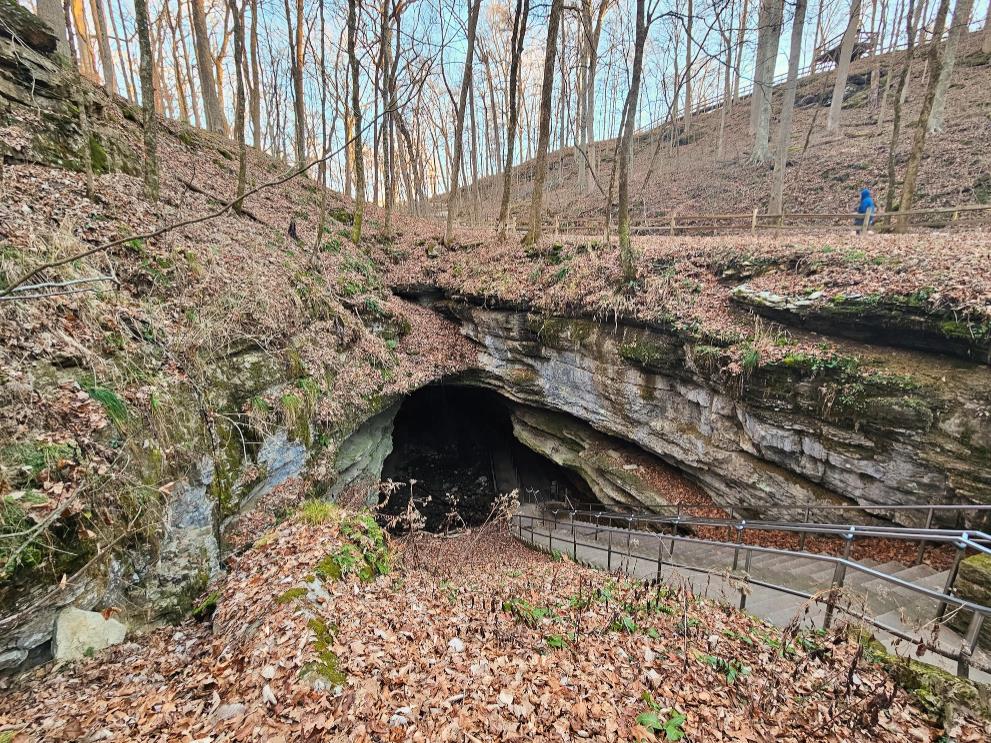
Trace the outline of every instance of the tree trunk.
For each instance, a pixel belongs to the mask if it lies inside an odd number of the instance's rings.
[[[506,152],[505,167],[503,171],[503,185],[497,229],[500,239],[506,240],[508,228],[509,205],[511,194],[514,153],[519,121],[519,72],[529,10],[529,0],[516,0],[516,7],[514,15],[510,54],[510,70],[508,96],[509,115],[506,131]]]
[[[893,123],[891,139],[889,145],[887,169],[887,182],[885,212],[893,212],[896,186],[895,162],[898,141],[900,133],[902,108],[904,104],[903,93],[906,87],[915,50],[914,19],[913,9],[915,0],[908,0],[908,7],[905,17],[907,36],[907,45],[893,101]]]
[[[840,128],[842,107],[849,71],[854,44],[856,40],[860,21],[862,0],[853,0],[847,26],[843,35],[830,107],[827,118],[827,132],[837,132]]]
[[[958,0],[954,10],[952,23],[948,35],[943,54],[943,65],[940,72],[934,98],[932,111],[928,121],[929,132],[938,132],[942,130],[944,121],[945,99],[950,84],[960,38],[962,33],[968,26],[973,6],[973,0]]]
[[[552,0],[548,25],[548,33],[546,42],[540,106],[540,116],[538,126],[538,140],[536,158],[534,165],[535,174],[530,213],[530,226],[523,243],[531,246],[536,244],[541,235],[541,228],[543,192],[547,168],[547,152],[549,147],[553,83],[558,33],[563,4],[563,0]]]
[[[943,45],[941,41],[945,26],[950,0],[940,0],[937,12],[932,40],[928,51],[927,62],[930,74],[906,169],[899,201],[899,212],[909,211],[912,206],[918,173],[923,155],[928,123],[933,107],[942,67]],[[908,224],[908,217],[900,217],[896,222],[895,232],[906,232]]]
[[[365,184],[362,141],[362,131],[360,97],[360,72],[357,54],[357,16],[360,9],[361,0],[353,0],[348,3],[347,23],[348,31],[348,52],[351,77],[351,114],[353,121],[353,141],[352,145],[353,161],[353,171],[355,186],[355,201],[352,234],[352,241],[356,244],[360,243],[363,223],[365,192]]]
[[[650,22],[645,9],[645,0],[637,0],[635,43],[630,87],[624,107],[621,142],[619,147],[618,178],[618,211],[617,224],[623,280],[628,285],[636,279],[636,267],[630,232],[629,197],[629,174],[642,71],[644,48]]]
[[[391,234],[392,215],[395,195],[395,177],[394,146],[391,127],[392,119],[391,110],[393,106],[392,93],[393,88],[392,75],[393,66],[391,32],[391,0],[383,0],[381,38],[381,43],[383,50],[383,105],[385,112],[383,130],[384,137],[383,148],[383,173],[384,181],[385,231],[387,235]]]
[[[61,0],[37,0],[37,15],[52,29],[57,41],[56,51],[66,57],[70,56],[65,10]]]
[[[202,126],[199,102],[200,98],[196,85],[196,81],[194,77],[191,62],[191,56],[186,41],[186,35],[182,29],[182,19],[181,15],[183,3],[179,2],[177,5],[177,15],[176,19],[179,31],[180,42],[182,49],[185,69],[190,88],[190,105],[192,109],[194,125],[198,128]]]
[[[771,198],[768,212],[773,215],[783,215],[783,194],[784,180],[791,138],[792,123],[798,76],[807,4],[806,0],[797,0],[792,28],[789,58],[788,78],[784,93],[773,177]]]
[[[116,92],[116,84],[113,61],[111,52],[107,27],[107,18],[103,0],[90,0],[91,10],[94,20],[96,33],[105,88],[112,97]]]
[[[982,53],[987,54],[991,54],[991,5],[990,3],[986,17],[983,30]]]
[[[242,201],[246,187],[246,149],[245,126],[245,110],[244,63],[245,51],[244,20],[243,9],[238,7],[238,0],[227,0],[233,19],[234,49],[235,83],[235,101],[234,124],[235,134],[238,151],[238,170],[235,199],[233,209],[238,215],[242,213]]]
[[[734,82],[733,97],[734,101],[738,100],[740,96],[740,89],[742,65],[742,60],[749,8],[749,0],[743,0],[736,45],[736,55],[734,65]]]
[[[251,83],[250,88],[250,106],[252,126],[253,144],[256,149],[262,149],[261,126],[261,88],[259,64],[258,33],[258,0],[251,0],[250,54]]]
[[[755,138],[751,162],[755,164],[765,163],[770,157],[769,145],[770,135],[771,109],[774,71],[783,19],[783,0],[765,0],[761,7],[764,12],[764,21],[758,33],[764,37],[758,43],[754,89],[752,100],[752,119],[754,124]]]
[[[203,0],[190,0],[191,16],[197,68],[207,127],[210,131],[227,133],[227,123],[221,107],[213,71],[214,60],[211,53]]]
[[[159,193],[159,179],[157,157],[157,120],[155,110],[155,99],[153,77],[154,61],[152,57],[152,50],[146,0],[134,0],[136,25],[140,52],[140,66],[141,95],[143,118],[143,136],[145,153],[143,174],[144,178],[145,196],[152,201],[157,201]]]
[[[69,0],[76,34],[80,73],[92,80],[96,80],[95,59],[92,44],[87,22],[83,0]]]
[[[447,208],[447,217],[444,242],[449,245],[452,241],[454,221],[459,205],[459,193],[465,116],[468,100],[468,95],[471,84],[476,29],[481,0],[474,0],[469,7],[466,58],[456,113],[453,153],[451,163],[451,175]]]
[[[689,135],[692,121],[693,105],[692,95],[693,89],[692,71],[693,21],[694,7],[693,0],[687,0],[686,36],[685,65],[684,73],[685,79],[684,134]]]
[[[295,154],[297,167],[306,163],[306,122],[305,103],[303,85],[303,69],[305,60],[304,17],[304,5],[303,0],[296,0],[296,11],[295,26],[291,28],[293,43],[291,51],[291,78],[293,82],[295,142]],[[286,1],[287,22],[291,17],[289,0]]]

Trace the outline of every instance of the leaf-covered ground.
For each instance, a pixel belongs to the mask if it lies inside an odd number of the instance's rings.
[[[387,546],[368,516],[312,503],[234,560],[219,591],[213,621],[165,628],[69,667],[38,669],[5,690],[0,728],[17,732],[13,740],[247,741],[323,741],[655,740],[846,740],[932,741],[941,733],[917,702],[842,634],[781,633],[754,618],[695,598],[681,588],[640,586],[523,548],[494,523],[484,531],[450,538],[420,536]],[[972,721],[961,721],[955,730],[959,741],[980,741],[984,733]]]
[[[539,248],[525,248],[515,239],[500,243],[489,231],[461,231],[458,243],[448,249],[438,246],[389,267],[389,282],[399,288],[428,284],[442,287],[453,294],[520,304],[551,314],[588,315],[611,321],[618,316],[680,328],[699,340],[740,349],[757,346],[764,362],[798,351],[820,355],[833,353],[829,340],[787,336],[732,304],[732,290],[743,282],[782,295],[806,297],[816,294],[824,304],[841,297],[916,297],[923,308],[954,311],[963,322],[987,323],[991,316],[991,233],[978,228],[968,231],[894,235],[795,233],[702,237],[643,237],[634,239],[638,280],[633,286],[623,286],[618,246],[595,239],[546,235]]]

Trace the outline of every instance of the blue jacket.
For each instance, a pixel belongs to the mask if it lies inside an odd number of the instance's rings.
[[[859,206],[858,204],[857,212],[864,215],[870,208],[872,216],[870,220],[871,225],[874,223],[874,216],[877,212],[877,207],[872,197],[869,189],[865,188],[861,190]],[[855,224],[862,224],[862,220],[855,220]]]
[[[869,208],[876,212],[876,206],[869,189],[865,188],[861,192],[859,205],[857,209],[857,213],[866,213]]]

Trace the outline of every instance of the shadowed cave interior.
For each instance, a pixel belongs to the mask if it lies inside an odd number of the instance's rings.
[[[514,403],[491,390],[466,386],[436,385],[420,389],[405,399],[395,419],[392,451],[384,463],[382,479],[399,483],[391,494],[381,496],[381,511],[387,518],[407,513],[410,497],[425,521],[427,530],[437,532],[481,525],[490,517],[498,495],[517,490],[521,501],[566,501],[588,505],[598,504],[591,490],[576,473],[525,447],[514,436],[511,416]]]

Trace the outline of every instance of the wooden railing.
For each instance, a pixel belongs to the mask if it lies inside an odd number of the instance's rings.
[[[755,208],[752,212],[715,214],[675,214],[645,218],[631,224],[631,233],[643,235],[674,235],[695,232],[716,234],[725,232],[792,229],[865,230],[874,227],[887,230],[900,218],[907,220],[908,226],[917,225],[941,228],[961,222],[984,224],[991,210],[991,204],[970,204],[957,206],[875,213],[866,219],[864,214],[847,212],[800,212],[777,215],[761,213]],[[601,236],[605,232],[602,217],[550,220],[541,224],[544,234],[568,234]],[[474,229],[492,226],[459,221],[457,226]],[[521,233],[529,230],[529,223],[515,223],[513,229]],[[615,219],[610,228],[615,234]]]

